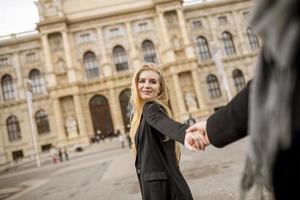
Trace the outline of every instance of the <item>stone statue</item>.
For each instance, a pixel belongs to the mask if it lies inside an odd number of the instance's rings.
[[[67,118],[65,122],[65,125],[67,132],[69,138],[74,137],[76,137],[78,134],[77,120],[76,119],[74,116],[71,116]]]
[[[175,35],[172,39],[173,48],[176,50],[179,50],[183,48],[182,42],[181,39],[176,36]]]
[[[59,59],[57,62],[57,73],[60,74],[65,74],[67,70],[66,69],[66,65],[64,60],[63,59]]]
[[[38,8],[39,13],[40,21],[44,21],[46,18],[57,17],[63,17],[64,15],[63,11],[62,0],[39,0],[38,2],[34,2]]]
[[[187,92],[186,94],[185,92],[184,98],[189,111],[192,111],[197,110],[197,104],[195,95],[191,92]]]

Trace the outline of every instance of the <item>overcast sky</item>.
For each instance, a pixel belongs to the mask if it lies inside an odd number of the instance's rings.
[[[38,0],[0,0],[0,36],[7,35],[13,33],[17,33],[34,30],[39,19],[38,12],[38,10],[34,2]],[[189,2],[196,1],[200,1],[198,0],[186,0],[185,1]]]
[[[38,15],[38,11],[36,5],[34,4],[34,0],[0,0],[0,35],[5,35],[13,33],[17,33],[26,31],[35,30],[35,23],[37,23],[39,19]]]

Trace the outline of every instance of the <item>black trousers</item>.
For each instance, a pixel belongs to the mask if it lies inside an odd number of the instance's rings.
[[[276,160],[274,165],[273,178],[274,192],[276,200],[287,200],[300,199],[300,161],[300,131],[296,131],[294,135],[290,149],[279,152]]]

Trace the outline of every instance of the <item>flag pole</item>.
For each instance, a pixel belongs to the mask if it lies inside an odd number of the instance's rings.
[[[36,160],[37,167],[40,167],[40,160],[37,141],[36,135],[37,135],[36,127],[34,123],[32,111],[32,86],[33,84],[31,80],[27,79],[25,79],[25,86],[26,94],[26,98],[28,113],[30,124],[30,128],[31,132],[32,142],[34,147],[34,151]]]
[[[221,76],[223,86],[224,86],[227,96],[229,100],[229,102],[232,98],[232,95],[230,90],[228,80],[227,80],[222,59],[221,51],[217,48],[214,42],[211,44],[212,48],[212,59],[216,65],[218,71]]]

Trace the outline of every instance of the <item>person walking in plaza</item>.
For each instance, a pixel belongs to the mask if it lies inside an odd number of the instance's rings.
[[[127,131],[126,136],[127,142],[128,144],[128,148],[131,149],[132,145],[132,141],[129,133]]]
[[[68,151],[66,147],[65,147],[63,152],[65,160],[68,161],[69,159]]]
[[[125,147],[124,136],[123,134],[119,133],[118,137],[121,144],[121,147],[124,148]]]
[[[63,155],[62,148],[59,148],[58,153],[59,158],[60,162],[63,162]]]
[[[56,148],[56,147],[53,146],[50,151],[51,156],[52,160],[52,163],[55,164],[57,163],[58,157],[58,152]]]
[[[133,108],[133,117],[131,120],[131,126],[130,135],[134,143],[133,149],[136,150],[136,158],[135,165],[143,200],[189,200],[193,199],[189,187],[181,173],[179,167],[180,151],[178,142],[184,144],[185,138],[193,137],[197,134],[191,133],[186,133],[187,125],[179,123],[171,119],[171,113],[168,102],[169,98],[165,79],[162,73],[156,66],[148,65],[143,65],[133,76],[131,88],[132,94],[130,101]],[[193,145],[185,144],[191,149],[193,149]]]

